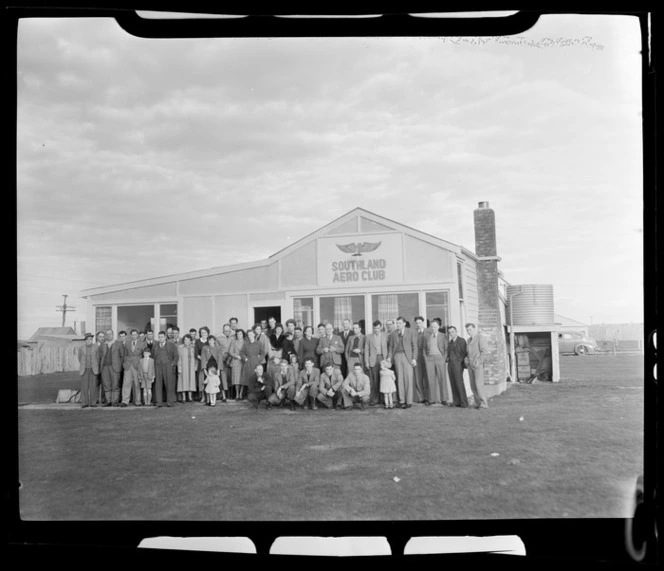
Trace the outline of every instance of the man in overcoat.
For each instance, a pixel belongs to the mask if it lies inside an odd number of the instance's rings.
[[[364,364],[369,376],[371,388],[370,397],[370,405],[374,405],[380,403],[380,361],[387,359],[388,354],[387,347],[387,334],[382,332],[382,323],[378,320],[373,322],[373,332],[365,336],[364,347]]]
[[[158,335],[158,341],[153,348],[153,356],[155,363],[155,391],[156,405],[161,408],[164,404],[164,397],[163,392],[166,391],[166,406],[170,407],[174,405],[176,401],[176,394],[175,389],[176,385],[175,372],[179,357],[177,347],[172,341],[166,341],[166,332],[160,331]]]
[[[465,366],[465,360],[467,356],[467,345],[465,339],[459,336],[455,326],[449,326],[448,329],[449,338],[448,343],[448,370],[452,394],[452,402],[453,406],[464,408],[468,408],[469,405],[463,377],[463,370]]]
[[[99,367],[101,371],[102,385],[106,398],[106,402],[105,406],[118,406],[120,403],[120,378],[123,367],[124,355],[125,351],[124,344],[118,340],[114,340],[114,332],[109,328],[105,333],[104,338],[104,342],[99,345]]]
[[[474,397],[474,404],[475,408],[480,409],[488,408],[488,404],[484,392],[484,363],[489,353],[489,349],[487,339],[482,334],[478,332],[474,323],[467,323],[466,330],[469,336],[468,343],[468,354],[466,358],[466,362],[468,369],[471,389]]]
[[[413,400],[413,379],[414,373],[413,369],[417,366],[417,340],[415,332],[411,329],[405,327],[405,319],[400,316],[396,322],[396,330],[391,333],[388,338],[388,361],[394,364],[397,381],[397,390],[399,402],[397,406],[403,408],[411,408]]]
[[[85,344],[79,347],[78,353],[79,363],[79,371],[81,378],[81,402],[82,408],[95,407],[97,402],[96,387],[96,377],[99,373],[99,362],[98,347],[94,340],[94,335],[88,332],[85,336]]]

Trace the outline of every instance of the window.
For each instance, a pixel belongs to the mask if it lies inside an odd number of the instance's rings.
[[[463,288],[463,265],[461,262],[457,262],[458,285],[459,295],[459,299],[462,300],[464,299]]]
[[[426,316],[429,321],[436,317],[440,318],[443,327],[449,325],[449,291],[437,291],[435,292],[426,292]]]
[[[99,331],[105,331],[112,328],[112,306],[100,306],[96,307],[95,314],[95,333]]]
[[[178,326],[177,313],[177,304],[161,304],[160,307],[160,318],[159,331],[166,331],[167,327]]]
[[[313,319],[313,298],[310,297],[306,298],[293,298],[293,317],[297,325],[303,328],[308,325],[314,326]]]
[[[363,333],[365,330],[365,299],[363,295],[356,296],[322,297],[320,300],[320,317],[322,323],[332,323],[336,331],[341,331],[343,319],[349,319],[353,322],[359,322]]]
[[[135,328],[139,331],[145,331],[152,330],[152,326],[154,315],[154,305],[133,305],[131,306],[118,306],[117,311],[117,327],[119,331],[124,330],[129,335],[130,331]]]
[[[400,316],[410,322],[412,328],[415,326],[414,321],[414,317],[420,314],[419,307],[419,297],[417,293],[401,293],[399,294],[379,294],[371,296],[372,304],[372,322],[376,320],[380,320],[384,329],[386,320],[390,319],[395,320]]]

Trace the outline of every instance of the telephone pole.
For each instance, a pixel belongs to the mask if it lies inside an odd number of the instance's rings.
[[[62,327],[64,327],[65,326],[66,314],[69,310],[71,312],[75,311],[75,307],[73,306],[67,306],[66,300],[67,300],[68,295],[64,294],[63,293],[63,298],[64,298],[62,306],[56,306],[56,311],[61,312],[62,312]]]

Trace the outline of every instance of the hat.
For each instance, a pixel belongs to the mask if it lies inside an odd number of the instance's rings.
[[[94,335],[91,333],[86,333],[84,337],[84,339],[93,338],[94,338]]]

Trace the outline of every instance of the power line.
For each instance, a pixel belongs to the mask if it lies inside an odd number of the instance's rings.
[[[62,306],[57,306],[55,311],[62,312],[63,316],[62,317],[62,327],[65,327],[66,314],[68,310],[69,311],[71,312],[75,311],[75,306],[67,306],[66,300],[67,300],[68,295],[64,294],[63,295],[64,301]]]

